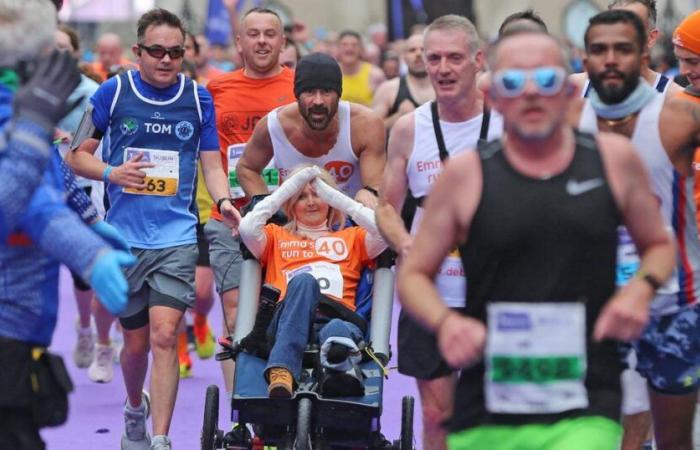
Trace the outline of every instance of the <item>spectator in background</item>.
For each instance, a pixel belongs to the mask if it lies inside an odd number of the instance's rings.
[[[367,62],[362,60],[363,52],[363,45],[362,38],[356,31],[346,30],[341,33],[338,40],[339,51],[337,59],[340,65],[343,74],[342,99],[350,102],[362,104],[366,106],[371,105],[374,93],[376,89],[385,79],[383,72],[377,67]]]
[[[108,75],[113,66],[131,64],[131,62],[123,56],[123,48],[121,40],[119,36],[113,33],[106,33],[101,35],[97,42],[97,60],[90,65],[91,70],[100,76],[101,81],[105,81],[108,77]]]
[[[396,52],[389,50],[384,53],[382,57],[381,68],[387,81],[399,76],[400,70],[401,65],[399,56]]]
[[[287,36],[285,46],[279,57],[279,64],[287,67],[291,69],[295,69],[298,62],[301,56],[299,47],[297,43],[289,36]]]

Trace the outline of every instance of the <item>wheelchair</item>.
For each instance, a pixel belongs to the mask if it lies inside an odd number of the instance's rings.
[[[394,275],[390,268],[394,257],[389,250],[378,257],[374,275],[371,320],[369,324],[369,358],[364,358],[360,364],[365,395],[352,397],[323,396],[320,379],[323,375],[318,356],[319,345],[309,344],[304,354],[302,375],[293,396],[288,399],[268,398],[267,383],[263,376],[266,360],[243,348],[241,342],[253,329],[260,301],[262,270],[258,261],[242,247],[244,256],[239,293],[239,303],[234,334],[229,340],[219,340],[224,350],[216,356],[218,360],[233,358],[236,364],[233,394],[231,400],[231,422],[236,424],[229,434],[218,428],[219,388],[211,384],[206,391],[204,416],[201,434],[201,449],[249,450],[272,446],[280,450],[321,450],[343,448],[378,450],[413,450],[413,426],[414,398],[406,395],[402,400],[401,429],[399,439],[389,443],[381,433],[380,423],[385,367],[391,356],[389,340],[393,301]],[[248,426],[252,427],[254,436],[249,432]]]

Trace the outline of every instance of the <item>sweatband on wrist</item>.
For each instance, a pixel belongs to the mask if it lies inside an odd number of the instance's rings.
[[[112,171],[114,168],[114,167],[110,165],[106,165],[108,166],[104,169],[102,176],[103,181],[106,183],[110,182],[109,181],[109,176]]]

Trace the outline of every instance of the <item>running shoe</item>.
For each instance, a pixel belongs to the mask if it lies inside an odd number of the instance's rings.
[[[111,381],[114,375],[113,364],[115,349],[110,345],[104,345],[97,343],[96,348],[95,357],[88,370],[88,376],[91,381],[98,383],[107,383]]]
[[[170,439],[164,435],[158,435],[154,436],[151,442],[150,450],[171,450],[172,446]]]
[[[124,413],[125,429],[121,439],[121,450],[150,450],[151,439],[147,430],[146,421],[150,414],[150,398],[147,392],[143,391],[142,404],[137,408],[131,408],[127,403],[124,407]]]
[[[186,332],[183,332],[178,335],[177,349],[179,366],[180,375],[180,379],[192,377],[192,362],[189,353],[187,343]]]
[[[195,320],[194,331],[196,352],[201,360],[210,358],[214,355],[216,347],[215,342],[215,338],[208,321],[204,321],[204,325],[198,327]]]
[[[79,319],[76,323],[77,342],[73,354],[73,358],[74,362],[78,368],[86,368],[90,366],[93,360],[95,352],[95,337],[93,331],[92,326],[83,329],[80,325]]]

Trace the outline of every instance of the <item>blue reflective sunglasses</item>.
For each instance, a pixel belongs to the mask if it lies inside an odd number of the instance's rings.
[[[533,81],[538,93],[544,96],[553,96],[560,92],[567,76],[566,71],[560,67],[540,67],[538,68],[529,70],[517,69],[511,69],[499,70],[493,74],[493,85],[499,96],[510,98],[518,97],[524,92],[526,84],[529,80]]]

